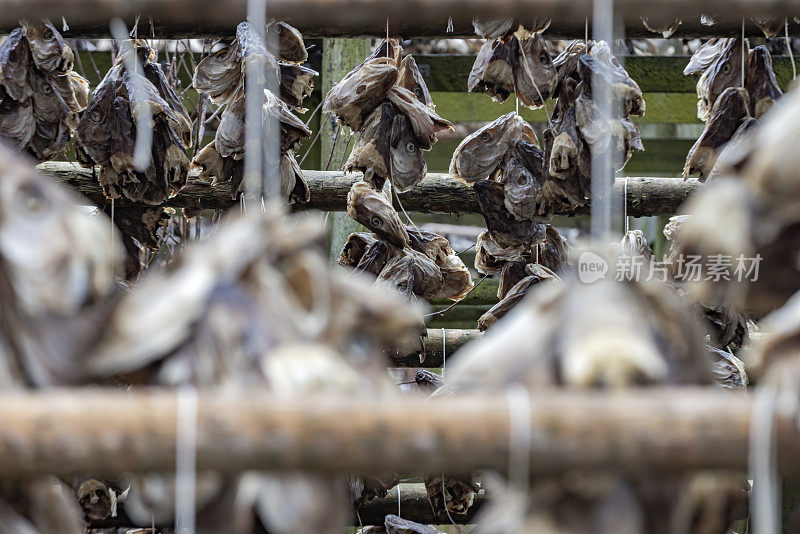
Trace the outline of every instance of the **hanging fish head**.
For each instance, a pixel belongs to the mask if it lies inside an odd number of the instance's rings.
[[[414,59],[411,55],[407,55],[401,62],[397,84],[402,87],[411,91],[418,100],[423,104],[429,107],[433,108],[434,104],[423,77]]]
[[[342,123],[356,131],[360,130],[364,120],[379,104],[385,97],[398,78],[398,69],[394,59],[385,57],[375,57],[350,73],[328,92],[324,101],[323,112],[330,112],[336,115]]]
[[[305,110],[302,106],[303,99],[311,95],[313,91],[314,83],[313,78],[319,74],[312,69],[290,63],[280,62],[280,97],[287,105],[304,114]]]
[[[519,41],[515,35],[508,38],[501,38],[486,41],[478,53],[468,78],[468,83],[467,87],[469,92],[475,91],[484,92],[496,101],[503,102],[514,92],[514,66],[518,64],[519,46]]]
[[[302,34],[295,28],[283,22],[278,22],[268,27],[268,32],[276,31],[278,36],[277,50],[271,50],[280,60],[299,64],[305,62],[308,58],[308,54],[304,44]],[[273,44],[272,40],[268,38],[267,42],[268,46]]]
[[[31,92],[28,82],[29,60],[29,46],[22,29],[17,28],[10,33],[0,46],[0,78],[8,96],[17,101],[21,101],[30,96]]]
[[[540,34],[537,33],[520,41],[518,63],[514,69],[514,77],[515,93],[524,105],[533,109],[544,106],[545,102],[552,96],[558,79],[558,75],[546,45]]]
[[[503,164],[508,153],[516,144],[531,129],[519,114],[511,112],[486,125],[463,140],[456,149],[451,160],[449,172],[453,177],[472,183],[487,177]]]
[[[614,116],[621,117],[632,115],[642,116],[645,112],[645,102],[641,90],[636,82],[632,79],[613,54],[609,45],[604,41],[600,41],[593,44],[588,54],[582,55],[579,59],[579,71],[583,82],[590,91],[599,87],[611,96]]]
[[[760,118],[783,93],[778,84],[773,70],[770,52],[765,46],[761,45],[750,51],[746,72],[745,86],[750,96],[750,110],[753,118]]]
[[[229,44],[215,51],[197,64],[193,79],[193,85],[197,91],[208,95],[213,103],[219,104],[228,100],[237,88],[241,81],[241,64],[242,58],[241,47],[237,39]]]
[[[347,211],[351,218],[362,224],[386,241],[399,248],[405,247],[409,241],[409,236],[396,211],[381,193],[374,190],[365,182],[361,181],[354,184],[348,194]]]
[[[0,147],[0,172],[4,178],[0,182],[0,263],[7,271],[17,300],[23,311],[32,316],[51,313],[67,314],[74,313],[82,306],[107,296],[113,290],[114,276],[122,256],[118,246],[120,242],[107,217],[96,217],[79,207],[80,200],[54,181],[35,172],[33,163],[15,153],[4,143]]]
[[[390,142],[390,167],[389,172],[392,184],[398,192],[404,192],[409,190],[419,183],[424,177],[427,170],[427,166],[412,128],[411,122],[403,113],[396,113],[392,122]]]
[[[715,58],[709,65],[697,83],[698,107],[698,117],[702,120],[707,121],[717,99],[726,88],[733,87],[743,87],[742,75],[743,47],[741,38],[730,38],[723,41],[716,53]]]
[[[749,116],[748,102],[749,96],[746,90],[738,87],[728,87],[716,101],[713,107],[705,129],[693,146],[688,155],[683,174],[685,178],[696,172],[700,173],[701,182],[705,180],[712,170],[723,145],[729,142],[742,124]]]
[[[34,63],[39,69],[49,72],[59,71],[63,73],[72,70],[74,58],[72,51],[60,34],[48,19],[34,22],[23,21],[22,26],[30,47]]]

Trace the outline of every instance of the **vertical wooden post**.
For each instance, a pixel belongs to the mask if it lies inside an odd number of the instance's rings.
[[[323,96],[354,67],[363,61],[368,54],[370,48],[368,39],[335,39],[325,38],[323,42],[321,73],[322,91]],[[330,159],[329,170],[338,170],[339,165],[342,160],[350,133],[349,128],[341,127],[337,137],[337,123],[335,117],[331,116],[322,121],[320,169],[324,170]],[[329,223],[331,230],[330,253],[331,259],[337,259],[340,251],[351,232],[358,231],[360,226],[345,213],[331,213],[329,217]]]

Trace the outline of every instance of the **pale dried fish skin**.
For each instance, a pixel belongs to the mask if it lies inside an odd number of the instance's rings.
[[[398,76],[397,85],[402,87],[412,92],[417,99],[423,104],[433,109],[434,103],[423,77],[413,57],[409,53],[401,62]]]
[[[519,49],[519,43],[515,35],[508,39],[498,39],[487,41],[480,50],[468,78],[468,92],[478,91],[486,93],[495,101],[504,102],[514,91],[514,67],[516,63]]]
[[[502,116],[470,135],[461,142],[454,152],[450,164],[449,174],[454,177],[470,183],[486,178],[502,165],[505,156],[517,143],[527,131],[527,124],[521,116],[512,112]]]
[[[193,78],[193,85],[197,91],[208,95],[212,103],[221,104],[229,100],[242,81],[241,66],[242,59],[241,54],[241,47],[238,40],[234,40],[230,45],[201,60],[197,65]]]
[[[613,117],[626,117],[630,115],[642,116],[645,112],[645,103],[641,90],[637,84],[620,64],[605,41],[600,41],[592,44],[589,53],[579,57],[579,71],[584,87],[588,90],[587,94],[591,94],[592,86],[599,83],[606,87],[606,91],[612,96]]]
[[[355,131],[360,130],[364,120],[378,105],[387,95],[391,87],[396,83],[399,72],[395,60],[391,58],[381,57],[376,57],[350,73],[327,93],[323,107],[323,112],[335,114],[343,124],[348,126]]]
[[[392,86],[387,95],[388,100],[394,104],[398,111],[406,116],[409,120],[418,146],[423,150],[429,150],[437,140],[437,132],[444,130],[454,130],[453,124],[437,115],[431,108],[421,103],[410,90],[398,86]]]
[[[398,193],[406,192],[422,181],[427,171],[427,165],[423,158],[421,148],[417,143],[417,138],[413,133],[412,121],[404,114],[396,113],[392,121],[390,141],[389,175],[393,186]]]
[[[536,109],[544,106],[546,101],[553,95],[558,78],[557,72],[549,53],[547,46],[539,33],[520,40],[518,48],[520,55],[518,63],[514,66],[514,83],[515,93],[523,105],[532,109]]]
[[[361,181],[353,184],[348,194],[347,205],[347,212],[349,216],[374,232],[380,237],[395,246],[402,249],[409,243],[409,236],[397,213],[383,195],[373,190],[366,182]]]
[[[72,50],[66,43],[61,35],[49,20],[42,20],[37,22],[22,21],[22,28],[28,41],[35,66],[42,71],[51,72],[67,72],[73,69],[74,56]]]

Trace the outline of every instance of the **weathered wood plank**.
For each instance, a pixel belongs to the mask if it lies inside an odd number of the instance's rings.
[[[502,115],[516,110],[513,96],[503,103],[494,102],[486,95],[477,93],[431,92],[438,113],[452,122],[484,122],[493,120]],[[696,115],[696,105],[697,99],[695,93],[643,93],[647,108],[644,117],[634,117],[634,123],[658,123],[679,124],[700,122]],[[520,115],[530,122],[546,122],[547,118],[543,109],[533,110],[520,106]],[[552,112],[555,103],[551,100],[547,105],[548,113]]]
[[[645,93],[660,93],[669,92],[696,93],[696,85],[699,75],[683,76],[683,71],[689,60],[689,56],[630,56],[620,55],[618,57],[630,75]],[[416,55],[415,57],[430,91],[445,92],[466,92],[468,76],[475,59],[475,55]],[[778,82],[785,90],[792,78],[791,61],[787,56],[774,56],[773,66]],[[795,58],[795,63],[800,67],[800,58]]]
[[[696,179],[684,180],[673,178],[641,177],[616,178],[613,195],[621,202],[624,184],[627,179],[627,211],[629,216],[637,217],[664,214],[674,214],[682,202],[702,186]],[[404,208],[410,212],[435,213],[479,213],[478,204],[471,188],[464,183],[451,177],[447,174],[430,173],[414,189],[401,195]],[[336,171],[304,171],[311,193],[310,203],[293,206],[299,210],[344,211],[346,207],[346,197],[353,183],[361,178],[361,173],[347,173]],[[200,209],[222,209],[232,206],[235,202],[230,199],[230,184],[221,183],[214,186],[197,180],[197,172],[193,170],[185,188],[167,202],[167,206]],[[102,204],[106,202],[100,186],[90,169],[83,168],[76,164],[61,162],[49,162],[38,165],[39,169],[49,173],[89,197],[92,201]],[[573,214],[584,214],[588,212],[588,208],[581,208]]]
[[[388,19],[390,34],[405,36],[448,36],[446,31],[448,19],[452,19],[455,35],[472,35],[471,20],[475,17],[515,16],[523,20],[530,18],[555,19],[549,32],[557,36],[583,37],[585,20],[591,20],[593,3],[589,0],[461,0],[270,0],[267,16],[288,21],[307,34],[328,37],[383,36]],[[0,15],[0,29],[14,28],[18,20],[35,16],[59,21],[65,16],[71,28],[66,35],[108,35],[108,20],[121,16],[130,28],[139,19],[143,26],[152,19],[156,36],[231,35],[237,23],[246,19],[246,3],[241,0],[50,0],[5,0]],[[774,14],[791,18],[800,12],[800,0],[712,0],[708,2],[677,0],[654,2],[643,0],[615,0],[614,9],[628,36],[654,36],[643,28],[639,17],[643,15],[658,18],[682,17],[684,21],[677,36],[740,35],[742,18]],[[719,15],[718,23],[710,28],[699,23],[703,12]],[[760,35],[754,24],[748,23],[745,30],[748,35]],[[792,24],[792,33],[797,33],[797,26]]]
[[[321,73],[321,89],[323,96],[369,54],[369,42],[363,39],[323,39],[323,46]],[[327,116],[321,115],[320,153],[319,170],[338,170],[349,153],[350,139],[353,134],[348,127],[340,127],[334,115]],[[331,214],[330,237],[330,258],[335,261],[338,257],[340,250],[352,232],[359,231],[360,226],[344,212]]]
[[[468,396],[430,400],[414,396],[377,398],[366,402],[357,398],[307,395],[297,399],[277,397],[258,391],[222,392],[205,391],[198,395],[196,469],[232,473],[248,470],[280,471],[309,470],[321,473],[383,473],[394,471],[417,473],[489,469],[506,471],[511,448],[509,402],[507,396]],[[529,445],[530,470],[535,475],[561,473],[568,468],[586,472],[604,469],[636,474],[665,472],[673,473],[700,468],[746,470],[754,398],[718,389],[687,388],[640,388],[623,392],[583,391],[546,391],[529,393],[529,426],[535,438]],[[178,399],[176,391],[156,390],[132,392],[97,390],[4,393],[0,398],[0,478],[91,472],[99,475],[133,471],[174,472]],[[796,413],[775,413],[775,446],[779,473],[793,477],[800,475],[800,430],[796,424]]]
[[[418,354],[403,355],[391,354],[390,358],[392,367],[406,367],[417,368],[421,367],[432,368],[439,368],[443,366],[444,355],[448,361],[457,350],[468,343],[477,339],[483,334],[476,329],[461,329],[429,328],[424,343],[426,354],[425,361],[420,364]]]

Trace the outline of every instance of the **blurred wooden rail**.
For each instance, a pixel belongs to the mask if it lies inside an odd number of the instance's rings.
[[[370,400],[327,396],[279,397],[256,391],[228,392],[203,391],[198,395],[196,469],[232,473],[248,470],[309,470],[321,473],[360,473],[469,471],[483,469],[507,471],[510,451],[509,399],[503,395],[432,399],[403,396]],[[628,473],[675,472],[700,468],[745,470],[748,462],[748,439],[754,398],[711,388],[642,388],[621,393],[551,390],[530,393],[531,474],[563,473],[567,469],[586,471],[609,469]],[[106,474],[130,471],[174,471],[178,398],[175,391],[139,390],[132,393],[118,390],[85,389],[0,394],[0,478],[88,472]],[[775,417],[779,473],[792,477],[800,475],[800,433],[794,413]]]
[[[593,0],[269,0],[267,17],[289,21],[309,37],[383,36],[386,32],[387,19],[390,34],[408,37],[448,37],[472,34],[472,17],[516,16],[523,19],[555,19],[549,31],[550,36],[583,37],[585,20],[592,20]],[[50,18],[58,24],[64,16],[71,30],[64,33],[67,37],[108,35],[108,21],[114,17],[122,17],[131,28],[138,18],[140,35],[150,35],[150,20],[156,37],[231,35],[236,25],[246,18],[246,1],[240,0],[3,0],[0,15],[0,29],[14,28],[18,20],[34,16]],[[677,16],[685,21],[676,36],[740,35],[742,17],[772,15],[792,17],[800,12],[800,0],[712,0],[705,2],[690,0],[673,0],[658,2],[643,0],[614,0],[614,11],[629,36],[655,36],[642,26],[640,15],[669,20]],[[714,14],[720,20],[712,27],[702,25],[699,19],[702,14]],[[746,30],[749,35],[761,35],[751,22]],[[448,17],[452,17],[453,33],[446,32]],[[791,23],[791,31],[797,34],[798,27]]]
[[[425,361],[421,363],[417,354],[406,355],[390,354],[391,367],[432,368],[439,368],[443,366],[443,355],[449,360],[456,350],[479,337],[483,334],[476,329],[451,329],[437,328],[428,330],[424,345],[426,354]]]
[[[470,187],[444,173],[429,173],[423,181],[409,192],[401,195],[401,201],[408,212],[440,213],[479,213],[478,203]],[[673,178],[641,177],[629,177],[627,187],[627,214],[634,217],[675,214],[683,200],[702,186],[696,179],[684,180]],[[360,173],[346,173],[338,171],[308,171],[304,171],[311,193],[310,203],[294,206],[298,210],[344,211],[346,207],[346,197],[353,182],[360,178]],[[187,186],[165,204],[170,207],[201,209],[223,209],[236,204],[231,198],[229,183],[222,183],[215,186],[197,181],[198,172],[191,172]],[[103,204],[107,201],[98,182],[91,169],[83,168],[76,164],[61,162],[49,162],[38,165],[39,169],[50,173],[90,198],[93,202]],[[614,187],[615,202],[621,202],[625,182],[625,178],[617,178]],[[578,209],[574,214],[587,214],[589,209]],[[120,206],[126,202],[117,201]]]

